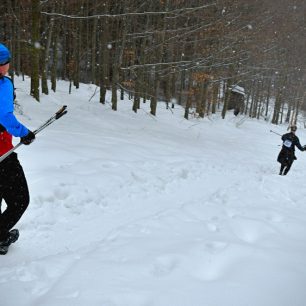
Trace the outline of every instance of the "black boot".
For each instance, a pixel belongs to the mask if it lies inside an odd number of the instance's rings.
[[[285,166],[286,165],[282,164],[280,170],[279,175],[284,175],[283,172],[283,171],[285,167]]]
[[[5,255],[8,251],[10,244],[11,244],[17,241],[19,237],[19,233],[18,229],[14,229],[10,231],[9,232],[7,236],[4,240],[0,241],[0,255]]]

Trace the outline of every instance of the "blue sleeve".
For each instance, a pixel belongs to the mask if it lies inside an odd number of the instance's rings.
[[[28,134],[29,130],[23,125],[19,122],[13,113],[14,108],[13,103],[13,86],[10,80],[4,78],[0,79],[0,124],[4,126],[8,133],[16,137],[22,137]]]

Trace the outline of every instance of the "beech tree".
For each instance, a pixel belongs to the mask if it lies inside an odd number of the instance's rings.
[[[304,59],[306,45],[305,40],[306,28],[304,15],[306,4],[296,0],[289,1],[279,0],[277,5],[268,0],[161,0],[144,2],[139,0],[119,0],[115,2],[110,0],[52,0],[6,0],[0,3],[1,27],[0,39],[10,47],[13,54],[11,74],[31,75],[31,95],[39,101],[39,91],[49,95],[48,80],[50,80],[52,90],[56,92],[56,83],[58,78],[69,80],[69,92],[78,87],[80,82],[91,83],[100,87],[100,104],[106,104],[106,91],[111,90],[111,104],[114,111],[118,108],[117,100],[127,94],[133,101],[132,111],[137,112],[142,102],[150,101],[150,111],[153,116],[157,115],[157,101],[162,100],[167,108],[173,101],[185,107],[184,118],[189,118],[190,113],[199,117],[219,113],[225,119],[230,87],[235,84],[244,88],[246,92],[244,114],[253,118],[263,118],[277,124],[294,120],[299,112],[305,108],[305,96],[303,87],[306,77],[306,65]],[[272,118],[268,118],[270,108],[274,109]]]

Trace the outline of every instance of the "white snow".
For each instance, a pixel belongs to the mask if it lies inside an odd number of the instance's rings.
[[[241,94],[245,96],[245,89],[242,87],[238,85],[234,85],[231,87],[231,91],[234,92]]]
[[[31,193],[31,204],[19,223],[20,240],[10,247],[9,254],[0,257],[0,306],[251,306],[306,306],[306,205],[306,154],[297,150],[297,159],[287,177],[278,175],[279,164],[275,161],[281,145],[280,137],[269,132],[271,128],[281,134],[286,132],[286,126],[272,126],[264,121],[236,118],[230,112],[224,121],[218,115],[203,119],[183,120],[183,110],[178,106],[171,112],[164,103],[159,103],[156,119],[149,115],[149,103],[142,104],[138,114],[132,113],[132,101],[120,101],[117,112],[112,111],[110,103],[103,105],[98,103],[98,93],[91,99],[96,86],[83,85],[69,96],[67,83],[59,81],[57,93],[43,96],[39,104],[29,97],[29,79],[23,82],[17,78],[16,83],[18,100],[21,106],[18,118],[33,130],[41,124],[62,105],[68,105],[68,114],[40,133],[32,145],[19,147],[18,154],[25,171]],[[306,132],[300,128],[297,133],[303,146],[306,141]]]

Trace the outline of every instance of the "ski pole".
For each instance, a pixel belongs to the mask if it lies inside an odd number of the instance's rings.
[[[32,132],[36,135],[37,134],[52,123],[60,118],[67,113],[67,109],[66,111],[67,106],[65,105],[60,109],[43,124],[37,129],[34,131]],[[20,142],[10,150],[0,157],[0,163],[7,157],[12,153],[20,146],[24,143]]]
[[[272,130],[269,131],[277,135],[282,136],[282,135]]]
[[[58,111],[42,125],[32,133],[36,134],[35,135],[48,126],[53,123],[53,122],[61,117],[67,113],[67,109],[66,111],[67,106],[64,106]]]

